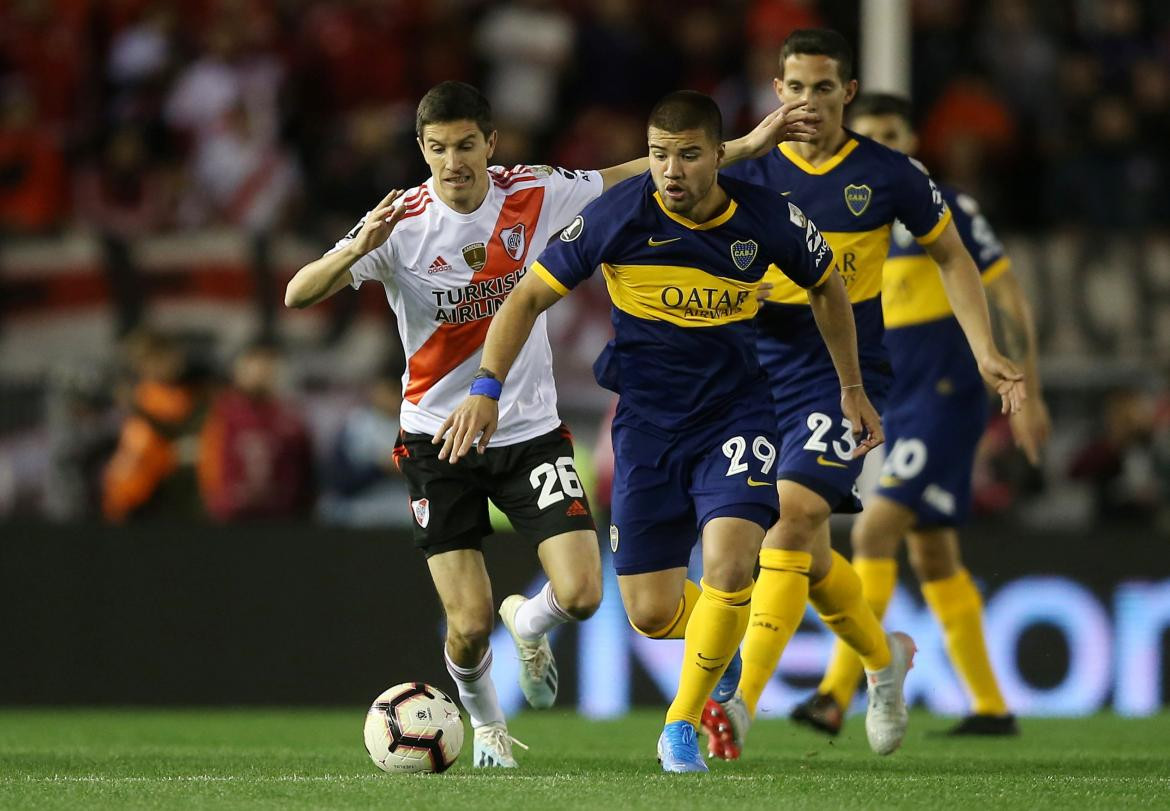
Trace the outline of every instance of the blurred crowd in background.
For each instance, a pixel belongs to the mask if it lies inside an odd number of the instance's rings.
[[[0,338],[49,294],[71,301],[81,293],[30,287],[13,257],[14,246],[66,244],[79,231],[97,246],[94,273],[110,325],[106,363],[79,368],[46,351],[43,375],[1,376],[0,445],[11,457],[0,469],[0,513],[123,521],[154,514],[230,520],[316,514],[328,520],[375,523],[404,512],[391,462],[401,360],[390,347],[340,401],[327,393],[339,384],[326,371],[298,369],[279,306],[284,279],[300,262],[281,260],[280,239],[295,236],[306,260],[332,244],[387,189],[414,186],[426,176],[414,143],[414,105],[429,86],[456,77],[481,86],[494,105],[500,136],[497,163],[548,162],[575,168],[603,168],[644,152],[644,115],[657,96],[681,86],[711,93],[724,111],[728,132],[742,132],[777,104],[772,89],[779,44],[795,28],[830,26],[857,42],[859,0],[570,0],[9,0],[0,6]],[[975,195],[1002,234],[1075,233],[1085,242],[1166,237],[1170,209],[1170,4],[1153,0],[914,0],[912,91],[922,138],[921,157],[936,175]],[[1042,472],[1026,467],[1001,422],[992,423],[979,458],[977,502],[983,515],[1009,514],[1059,480],[1057,507],[1088,493],[1082,521],[1165,521],[1170,485],[1170,408],[1165,375],[1170,353],[1142,351],[1130,378],[1109,377],[1067,408],[1055,403],[1059,451]],[[140,267],[144,239],[207,230],[235,233],[247,258],[248,339],[233,346],[200,347],[160,325],[151,297],[160,284]],[[352,294],[331,308],[320,342],[340,341],[360,311]],[[13,462],[30,448],[51,453],[47,465]],[[380,332],[392,337],[392,318],[386,314]],[[327,400],[331,418],[313,418]]]

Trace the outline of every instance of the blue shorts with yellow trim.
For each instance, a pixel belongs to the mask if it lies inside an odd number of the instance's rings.
[[[666,432],[622,410],[620,403],[612,431],[615,462],[610,537],[615,569],[619,575],[637,574],[687,566],[692,548],[707,522],[718,517],[736,517],[751,521],[767,530],[779,516],[775,469],[777,458],[772,406],[765,389],[755,396],[738,399],[729,410],[733,415],[677,432]]]
[[[976,448],[987,424],[988,408],[986,391],[962,332],[954,317],[887,331],[887,343],[895,363],[895,383],[890,395],[891,405],[883,419],[886,436],[886,457],[875,493],[910,508],[916,514],[918,528],[962,526],[970,513],[972,470]]]
[[[780,458],[776,479],[796,482],[817,493],[838,513],[861,512],[862,504],[856,483],[864,465],[864,457],[853,459],[856,443],[841,409],[841,391],[838,377],[834,377],[801,382],[798,386],[787,380],[773,382],[773,395],[776,400],[776,420],[780,443]],[[863,371],[863,378],[869,400],[881,414],[892,377],[885,370]]]

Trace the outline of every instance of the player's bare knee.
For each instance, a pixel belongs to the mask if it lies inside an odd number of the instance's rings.
[[[628,618],[632,626],[640,633],[646,636],[653,636],[668,627],[676,618],[678,611],[678,604],[669,605],[664,602],[653,600],[636,601],[632,604],[626,606]]]
[[[704,563],[703,584],[712,588],[727,592],[735,592],[740,591],[751,584],[756,561],[755,559],[726,559]]]
[[[577,620],[585,620],[592,616],[597,610],[600,605],[602,595],[601,578],[583,577],[566,584],[556,584],[553,589],[557,603],[565,613]]]
[[[908,557],[912,568],[920,581],[925,582],[945,579],[956,574],[961,565],[950,546],[941,539],[928,534],[922,535],[915,534],[910,537],[908,545]]]
[[[487,610],[479,609],[462,610],[448,613],[447,620],[447,638],[450,646],[470,651],[475,650],[486,649],[493,629],[494,620],[490,605]]]
[[[803,550],[810,549],[815,539],[818,529],[830,517],[828,512],[798,502],[794,505],[782,505],[780,521],[769,531],[769,537],[778,548]]]
[[[855,556],[874,558],[894,557],[896,555],[899,538],[890,539],[878,528],[869,522],[859,519],[852,527],[850,537],[852,551]]]

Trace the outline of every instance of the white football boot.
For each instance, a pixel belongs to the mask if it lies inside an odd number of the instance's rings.
[[[890,665],[880,670],[867,672],[868,703],[865,726],[869,745],[874,752],[881,755],[892,754],[901,744],[908,726],[908,714],[904,698],[904,683],[907,673],[913,666],[913,657],[917,650],[913,641],[906,633],[897,632],[886,635],[891,655]]]
[[[517,768],[518,765],[512,754],[512,744],[514,743],[525,749],[529,748],[511,736],[503,722],[497,722],[484,725],[474,729],[473,742],[473,768]]]
[[[547,636],[543,634],[536,642],[522,639],[515,629],[515,615],[527,598],[517,593],[504,599],[499,610],[500,617],[513,639],[521,665],[519,673],[519,684],[529,705],[536,709],[548,709],[555,703],[558,685],[558,671]]]

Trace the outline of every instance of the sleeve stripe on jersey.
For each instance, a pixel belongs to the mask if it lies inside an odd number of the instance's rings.
[[[533,261],[530,266],[531,270],[555,291],[562,296],[567,295],[570,291],[545,267],[538,261]]]
[[[513,176],[503,180],[499,179],[493,178],[493,183],[498,187],[505,190],[510,188],[517,183],[526,182],[531,182],[537,179],[534,175],[521,175]]]
[[[952,220],[953,216],[949,206],[948,206],[944,215],[939,221],[927,234],[920,237],[916,237],[916,241],[922,246],[926,246],[937,240]]]
[[[811,285],[809,289],[819,287],[826,282],[834,270],[834,266],[831,261],[822,275],[816,282]]]
[[[1002,256],[988,267],[981,275],[982,281],[985,286],[993,282],[1009,270],[1011,266],[1010,258],[1006,256]]]

